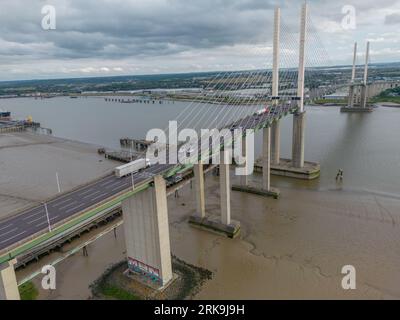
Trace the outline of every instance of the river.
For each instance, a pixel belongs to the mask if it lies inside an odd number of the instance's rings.
[[[274,181],[277,186],[286,186],[303,187],[324,190],[338,187],[334,178],[339,168],[344,170],[344,180],[339,188],[357,191],[365,191],[400,196],[400,149],[399,145],[400,129],[400,109],[380,107],[371,114],[360,114],[340,113],[338,107],[313,107],[307,107],[306,132],[306,144],[305,159],[321,163],[321,178],[311,183],[306,183],[296,180],[279,178]],[[112,148],[119,148],[120,137],[144,138],[148,130],[155,128],[166,128],[169,120],[178,120],[178,125],[183,126],[196,125],[198,129],[204,122],[212,120],[209,114],[213,112],[221,114],[216,105],[191,104],[187,102],[139,103],[130,104],[106,102],[103,98],[97,97],[72,99],[65,97],[47,99],[32,99],[26,98],[0,100],[0,107],[11,111],[15,118],[25,118],[30,115],[44,127],[52,128],[54,136],[91,143]],[[290,157],[291,143],[292,117],[288,116],[282,122],[282,157]],[[229,111],[233,118],[243,112],[237,107],[232,107]],[[256,153],[260,153],[261,137],[258,133],[256,139]],[[257,108],[245,107],[244,113],[252,113]],[[189,116],[180,115],[184,109]],[[223,115],[224,119],[228,120],[230,116]]]
[[[399,146],[400,128],[400,109],[380,108],[369,114],[341,114],[338,107],[307,107],[306,142],[306,160],[321,162],[321,177],[313,182],[273,176],[272,185],[281,189],[281,198],[276,200],[243,193],[231,193],[232,218],[241,221],[241,235],[233,240],[192,228],[187,223],[188,217],[195,212],[196,205],[194,193],[187,185],[178,198],[168,197],[171,247],[172,253],[187,262],[212,270],[213,276],[195,297],[205,299],[303,299],[310,298],[347,299],[352,298],[387,299],[400,298],[399,282],[400,264],[399,248],[400,244],[400,150]],[[45,100],[23,99],[1,100],[1,107],[12,111],[16,118],[25,118],[30,115],[44,126],[52,128],[55,136],[118,148],[120,136],[143,138],[148,129],[156,127],[165,128],[168,120],[174,120],[189,105],[185,102],[145,104],[131,104],[109,103],[100,98],[55,98]],[[90,295],[89,285],[112,264],[124,259],[126,252],[122,228],[118,228],[117,239],[110,233],[88,247],[89,257],[84,257],[79,252],[57,265],[57,290],[51,292],[40,289],[39,299],[87,299]],[[206,211],[219,215],[219,196],[218,179],[210,175],[206,179]],[[357,289],[348,291],[341,289],[342,269],[346,265],[353,265],[357,271]],[[292,117],[288,116],[282,122],[282,157],[290,157]],[[56,252],[16,273],[19,280],[53,259]],[[205,120],[218,106],[196,106]],[[344,181],[337,183],[334,178],[339,167],[344,170]],[[252,176],[252,183],[260,183],[260,174]],[[262,139],[258,133],[256,146],[259,153]],[[41,278],[37,277],[34,282],[39,289]],[[239,109],[230,109],[233,115]],[[188,123],[197,117],[189,117]]]

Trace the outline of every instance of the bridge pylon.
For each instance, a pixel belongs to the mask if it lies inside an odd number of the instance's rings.
[[[0,300],[20,300],[20,296],[17,283],[14,267],[16,260],[12,260],[0,265]]]
[[[279,63],[280,41],[280,8],[276,7],[274,15],[274,23],[273,58],[272,88],[271,92],[274,106],[279,103]],[[271,139],[271,163],[275,165],[279,165],[280,161],[280,120],[276,120],[272,125],[271,130],[271,135],[269,139]]]
[[[271,166],[271,174],[290,177],[309,180],[319,177],[320,173],[320,167],[318,163],[311,162],[307,162],[304,160],[305,144],[305,133],[306,113],[304,109],[304,93],[305,71],[305,52],[307,36],[306,32],[307,28],[307,13],[308,9],[306,2],[302,6],[300,24],[300,37],[298,74],[297,95],[291,103],[297,103],[297,110],[293,117],[292,153],[292,159],[282,159],[276,160],[279,154],[274,146],[272,152],[274,161],[273,159]],[[280,141],[276,137],[277,133],[276,131],[272,133],[273,139],[273,145]]]
[[[353,61],[352,76],[351,81],[349,87],[349,99],[348,105],[340,109],[341,112],[355,112],[359,113],[372,112],[373,110],[372,106],[368,106],[368,99],[372,93],[374,88],[369,85],[367,80],[368,78],[368,74],[369,52],[370,44],[371,43],[367,42],[365,59],[364,74],[363,83],[355,83],[356,60],[357,52],[357,42],[354,46]]]
[[[233,185],[232,190],[277,198],[279,197],[279,190],[271,187],[270,179],[271,173],[271,162],[274,164],[279,165],[280,161],[280,122],[279,119],[273,122],[272,127],[267,127],[263,128],[263,145],[261,163],[262,161],[262,180],[261,187],[257,187],[249,185],[249,180],[248,175],[241,176],[239,185]],[[273,102],[275,106],[279,103],[279,53],[280,31],[280,8],[276,6],[274,14],[273,58],[272,87],[271,91]],[[242,151],[247,163],[248,151],[245,140],[244,138],[242,145],[244,147]]]

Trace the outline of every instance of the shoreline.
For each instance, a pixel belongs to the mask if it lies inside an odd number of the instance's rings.
[[[393,249],[387,248],[388,239],[393,245],[399,241],[400,209],[400,200],[363,192],[355,194],[340,190],[323,191],[306,189],[281,188],[283,196],[279,201],[246,194],[234,194],[231,217],[242,222],[242,235],[233,240],[192,228],[187,222],[188,218],[195,210],[195,199],[193,193],[187,185],[182,191],[179,198],[170,197],[168,203],[172,254],[192,265],[210,270],[214,277],[205,283],[194,299],[292,299],[315,298],[340,299],[359,298],[371,299],[400,297],[400,293],[391,279],[396,276],[396,265],[400,265],[400,259]],[[80,252],[60,263],[56,270],[62,279],[55,292],[45,292],[40,289],[39,298],[62,299],[90,298],[89,284],[97,278],[112,264],[124,258],[125,248],[122,229],[118,228],[117,239],[110,233],[88,247],[89,257],[84,257]],[[352,263],[357,269],[358,279],[357,290],[349,292],[340,289],[341,266]],[[206,208],[209,213],[217,213],[219,209],[219,193],[216,178],[207,175],[206,182],[207,203]],[[17,272],[18,279],[30,269],[45,263],[46,258]],[[374,271],[378,266],[384,272],[378,273]],[[38,286],[40,277],[33,280]],[[252,210],[248,210],[250,203]]]

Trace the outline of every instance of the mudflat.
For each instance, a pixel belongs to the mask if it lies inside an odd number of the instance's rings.
[[[118,163],[104,158],[97,153],[97,146],[59,138],[27,132],[20,132],[16,133],[0,133],[0,219],[10,215],[17,211],[29,206],[39,204],[49,198],[55,196],[58,192],[56,173],[58,173],[61,191],[67,191],[104,175],[111,171]]]
[[[400,272],[400,231],[400,198],[363,192],[353,192],[339,188],[321,191],[309,189],[281,188],[281,198],[277,200],[243,193],[232,192],[232,218],[241,221],[241,235],[235,239],[230,239],[190,227],[187,221],[196,208],[194,190],[188,185],[179,192],[179,197],[170,196],[168,200],[171,247],[172,253],[186,262],[209,270],[213,273],[212,279],[206,282],[195,298],[200,299],[302,299],[314,298],[341,299],[359,298],[372,299],[387,299],[400,298],[398,279]],[[57,288],[54,292],[40,291],[39,298],[68,299],[85,299],[91,296],[89,285],[110,266],[126,256],[123,235],[123,228],[119,227],[115,239],[112,232],[88,246],[89,257],[83,257],[82,253],[78,253],[57,265]],[[207,174],[206,181],[206,208],[209,213],[219,214],[219,187],[217,178]],[[356,269],[356,290],[343,290],[341,286],[343,276],[341,272],[343,265],[353,265]],[[50,256],[17,272],[20,278],[51,260]],[[252,183],[259,183],[260,176],[255,174]],[[40,276],[33,281],[40,287]]]

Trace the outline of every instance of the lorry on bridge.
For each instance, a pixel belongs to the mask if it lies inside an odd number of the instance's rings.
[[[133,174],[138,172],[141,170],[150,166],[150,160],[148,159],[141,158],[123,165],[116,167],[114,171],[116,177],[121,178],[129,174]]]

